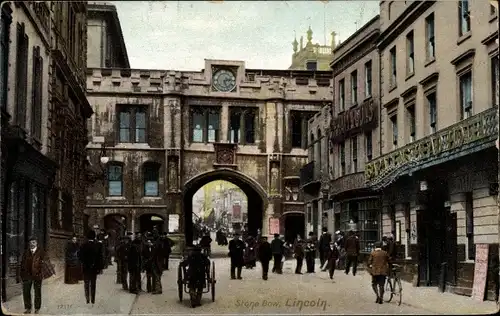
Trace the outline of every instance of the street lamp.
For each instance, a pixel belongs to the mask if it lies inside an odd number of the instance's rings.
[[[106,166],[110,159],[107,155],[105,144],[101,144],[101,149],[99,153],[99,160],[100,164],[97,164],[98,166],[93,165],[89,156],[87,156],[86,163],[86,180],[90,183],[94,183],[98,181],[103,181],[107,178]]]

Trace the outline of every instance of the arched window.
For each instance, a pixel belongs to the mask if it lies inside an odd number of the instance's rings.
[[[144,196],[149,197],[155,197],[159,195],[159,171],[160,165],[156,163],[151,162],[143,164],[143,168],[144,190]]]
[[[118,162],[110,162],[107,167],[108,183],[108,196],[123,196],[123,164]]]

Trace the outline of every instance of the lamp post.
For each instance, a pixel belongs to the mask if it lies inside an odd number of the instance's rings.
[[[99,161],[100,163],[98,169],[99,170],[95,170],[91,161],[90,157],[87,157],[87,161],[86,179],[88,183],[92,184],[97,182],[98,181],[103,181],[105,180],[107,175],[106,172],[106,166],[110,160],[110,157],[108,157],[106,152],[106,148],[103,143],[101,146],[101,150],[99,154]]]

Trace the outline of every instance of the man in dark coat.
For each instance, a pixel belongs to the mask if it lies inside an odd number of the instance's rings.
[[[258,248],[258,256],[260,263],[261,261],[262,269],[262,276],[263,280],[267,280],[268,278],[269,263],[273,256],[271,246],[268,241],[268,239],[265,235],[264,237],[261,237],[261,241]]]
[[[162,276],[159,276],[161,268],[161,264],[159,258],[159,253],[158,244],[154,245],[152,239],[148,239],[143,249],[142,255],[143,261],[143,268],[146,273],[147,286],[146,287],[148,293],[155,292],[154,294],[158,294],[162,292],[158,288],[158,279]]]
[[[296,259],[296,265],[295,274],[302,274],[302,269],[304,256],[305,254],[304,252],[305,244],[300,235],[298,235],[295,241],[293,246],[294,256]]]
[[[353,231],[349,231],[347,239],[345,241],[346,258],[346,262],[345,275],[349,274],[350,269],[351,265],[353,268],[352,272],[354,277],[356,275],[357,269],[358,260],[360,249],[359,239],[355,235]]]
[[[81,268],[80,263],[78,257],[79,247],[80,249],[76,235],[73,236],[66,246],[65,253],[65,275],[64,280],[65,284],[78,284],[80,277],[80,272]]]
[[[315,261],[317,240],[312,231],[311,233],[310,231],[308,240],[306,241],[305,250],[305,256],[307,269],[307,273],[315,273]]]
[[[200,241],[199,244],[203,251],[207,256],[210,256],[211,254],[211,244],[212,240],[210,236],[210,233],[206,231]]]
[[[142,267],[141,248],[141,240],[136,237],[131,244],[128,254],[128,259],[129,285],[129,289],[130,293],[137,294],[141,289],[141,271]]]
[[[91,303],[94,304],[95,302],[96,288],[96,282],[97,276],[102,269],[104,263],[104,259],[102,255],[102,249],[99,243],[95,240],[96,236],[94,231],[90,231],[87,235],[87,240],[82,246],[79,253],[79,258],[82,264],[82,268],[84,277],[84,286],[85,296],[87,304]]]
[[[229,250],[229,255],[231,259],[231,279],[236,279],[236,277],[241,280],[242,279],[241,274],[242,269],[244,262],[244,256],[245,244],[240,238],[239,234],[235,234],[233,240],[230,241],[228,246]],[[235,271],[237,273],[235,276]]]
[[[320,264],[322,268],[324,264],[327,259],[330,247],[330,244],[332,240],[332,236],[328,231],[326,227],[323,227],[322,231],[322,235],[320,236],[319,243],[318,247],[319,247]]]
[[[336,263],[340,255],[339,249],[337,248],[336,243],[332,241],[330,244],[327,258],[326,259],[328,262],[327,268],[328,268],[330,279],[333,279],[334,272],[336,268]]]
[[[272,272],[275,273],[282,274],[282,260],[284,253],[284,243],[279,237],[281,236],[278,234],[274,234],[274,238],[271,243],[271,247],[273,256],[273,260],[274,262]]]
[[[31,290],[32,286],[34,290],[34,295],[35,313],[38,314],[41,307],[41,291],[43,276],[42,277],[43,261],[45,257],[45,253],[39,246],[36,238],[32,237],[29,241],[29,246],[22,257],[20,275],[23,282],[23,297],[25,309],[25,314],[31,313],[32,305]]]
[[[253,269],[256,265],[256,259],[257,253],[256,251],[257,245],[256,241],[253,236],[249,236],[246,241],[246,247],[244,256],[245,266],[248,269]]]
[[[102,256],[104,261],[103,260],[103,264],[102,269],[107,269],[109,263],[107,259],[108,245],[106,238],[105,239],[106,234],[104,230],[102,229],[97,237],[97,240],[100,245],[101,253]]]
[[[123,238],[122,242],[118,246],[116,252],[117,261],[118,265],[117,269],[119,269],[120,273],[120,282],[124,290],[128,290],[128,254],[130,249],[131,243],[131,237],[132,233],[127,233],[127,236]]]
[[[173,241],[168,237],[168,233],[164,232],[166,233],[163,233],[161,239],[160,238],[162,245],[162,254],[163,266],[163,270],[169,270],[169,260],[172,250]]]

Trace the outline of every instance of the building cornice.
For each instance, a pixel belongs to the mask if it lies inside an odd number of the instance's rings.
[[[392,42],[400,35],[419,17],[429,8],[437,1],[433,0],[429,0],[427,1],[415,1],[409,4],[402,14],[400,14],[386,29],[386,30],[381,33],[380,38],[378,45],[378,49],[382,50],[386,47]]]

